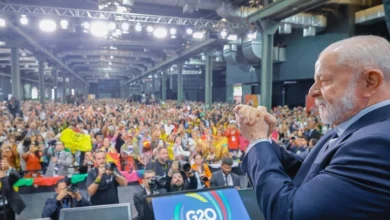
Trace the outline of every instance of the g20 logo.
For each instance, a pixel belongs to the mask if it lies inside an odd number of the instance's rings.
[[[215,210],[211,208],[208,208],[204,210],[198,209],[197,211],[193,210],[190,210],[186,212],[186,220],[217,220],[217,214]]]

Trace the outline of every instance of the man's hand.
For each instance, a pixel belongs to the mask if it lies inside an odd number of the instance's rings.
[[[58,162],[58,158],[56,157],[52,157],[52,161],[53,163],[57,163]]]
[[[81,194],[78,192],[68,192],[68,196],[69,194],[70,196],[78,201],[80,201],[82,198]]]
[[[171,165],[172,172],[177,172],[179,169],[179,161],[175,161],[172,163],[172,167]]]
[[[61,201],[67,194],[68,196],[68,192],[67,189],[62,189],[62,190],[58,192],[58,194],[56,198],[56,200]]]
[[[99,168],[99,173],[98,176],[100,180],[105,172],[106,174],[106,169],[105,164],[102,164]]]
[[[3,158],[1,162],[1,167],[3,171],[5,171],[9,170],[10,167],[8,162],[7,159]]]
[[[276,124],[276,119],[266,111],[265,107],[258,107],[257,109],[253,107],[245,105],[239,105],[235,107],[234,112],[235,113],[237,122],[239,126],[241,133],[248,141],[252,142],[258,139],[267,138],[269,137]]]

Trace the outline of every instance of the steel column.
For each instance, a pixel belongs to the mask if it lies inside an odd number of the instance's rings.
[[[262,40],[263,44],[262,51],[261,76],[261,105],[266,107],[269,110],[271,110],[272,100],[272,86],[273,78],[272,80],[273,72],[273,51],[274,35],[279,26],[279,22],[274,21],[270,20],[265,20],[257,23],[259,27],[262,31]]]
[[[19,100],[22,98],[21,95],[21,79],[19,65],[19,47],[12,47],[11,50],[11,63],[12,83],[12,96]]]
[[[154,96],[155,92],[155,73],[152,73],[152,93]]]
[[[177,72],[178,71],[177,85],[178,83],[177,87],[178,91],[177,89],[177,100],[179,104],[181,104],[183,100],[183,68],[181,64],[179,65],[178,66]]]
[[[207,55],[206,58],[206,64],[205,69],[206,67],[205,76],[205,104],[207,109],[209,109],[211,107],[212,103],[212,57],[211,55]]]
[[[161,97],[162,101],[166,101],[166,94],[167,86],[166,88],[167,75],[166,71],[162,71],[161,82],[162,86],[160,87],[162,88],[161,93]]]
[[[66,80],[65,73],[63,73],[63,93],[62,100],[64,104],[66,101]]]
[[[40,104],[43,105],[44,105],[45,101],[45,95],[44,78],[44,61],[42,60],[38,60],[39,70],[38,68],[39,76],[39,96]]]
[[[54,87],[53,85],[54,93],[54,98],[53,96],[55,103],[58,99],[58,69],[55,67],[53,67],[52,72]]]

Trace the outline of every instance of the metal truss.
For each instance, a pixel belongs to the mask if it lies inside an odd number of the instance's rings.
[[[176,17],[151,15],[128,13],[121,13],[106,11],[67,8],[53,7],[49,7],[30,5],[13,4],[5,3],[0,3],[0,13],[15,13],[36,16],[48,16],[69,17],[76,18],[97,19],[101,19],[122,21],[126,21],[134,23],[163,24],[168,25],[189,26],[201,28],[208,28],[210,29],[221,26],[231,29],[242,29],[247,28],[247,24],[243,22],[224,22],[212,20],[196,19]]]

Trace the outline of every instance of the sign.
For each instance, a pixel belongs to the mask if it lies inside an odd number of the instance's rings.
[[[251,220],[236,189],[228,188],[230,189],[225,189],[205,191],[168,196],[165,196],[153,198],[152,202],[154,214],[156,220],[238,220]]]

